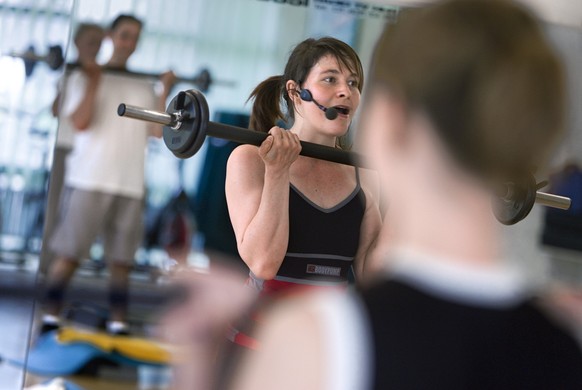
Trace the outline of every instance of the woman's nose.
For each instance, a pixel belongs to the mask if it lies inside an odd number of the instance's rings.
[[[338,86],[337,95],[340,97],[347,97],[351,96],[351,89],[348,82],[341,82],[343,83],[339,83]]]

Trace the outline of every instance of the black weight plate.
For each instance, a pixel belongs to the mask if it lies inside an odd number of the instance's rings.
[[[525,197],[524,205],[521,210],[522,212],[520,216],[522,220],[526,218],[529,214],[535,205],[537,193],[537,185],[535,177],[531,174],[526,180],[527,191]]]
[[[187,154],[183,153],[173,152],[174,156],[181,159],[186,159],[190,157],[192,157]]]
[[[34,46],[30,45],[24,54],[22,58],[22,60],[24,64],[26,77],[30,77],[34,71],[36,65],[38,61],[38,60],[34,59],[35,55],[35,51]]]
[[[192,89],[187,91],[187,93],[191,98],[194,101],[198,103],[197,131],[197,135],[187,150],[183,153],[187,158],[191,157],[199,151],[203,144],[207,135],[207,129],[209,118],[209,110],[207,102],[204,96],[200,91]]]
[[[186,93],[184,102],[183,109],[188,112],[190,116],[187,120],[183,121],[179,129],[175,130],[168,126],[164,126],[163,131],[163,138],[166,145],[172,153],[183,155],[185,151],[189,149],[198,136],[198,132],[199,104],[193,99],[191,94]],[[166,111],[167,113],[171,113],[175,112],[175,102],[179,95],[176,95],[170,102]]]
[[[200,73],[195,79],[195,83],[200,91],[203,92],[207,92],[212,82],[212,81],[211,75],[208,69],[203,69]]]
[[[46,62],[51,70],[56,70],[60,68],[64,63],[64,58],[62,46],[56,45],[49,47],[49,52],[46,57]]]
[[[194,98],[193,100],[191,93],[189,95],[187,90],[184,94],[184,99],[183,110],[187,111],[189,115],[188,119],[183,121],[178,131],[168,128],[173,134],[171,140],[174,144],[174,148],[168,148],[173,152],[182,155],[187,151],[198,136],[198,128],[199,106]],[[175,102],[173,98],[169,105],[175,106]],[[178,99],[179,94],[174,98]]]
[[[510,199],[506,199],[499,197],[495,197],[493,200],[493,212],[500,223],[507,225],[512,225],[524,219],[529,213],[535,204],[536,194],[536,182],[534,177],[531,175],[520,180],[514,181],[513,194]]]

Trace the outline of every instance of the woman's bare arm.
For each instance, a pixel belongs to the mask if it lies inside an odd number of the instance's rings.
[[[233,151],[228,161],[225,191],[231,222],[236,236],[239,253],[241,257],[257,277],[268,280],[275,276],[282,262],[287,249],[289,230],[289,167],[298,156],[300,145],[294,134],[275,128],[272,136],[268,137],[259,149],[250,145],[242,145]]]

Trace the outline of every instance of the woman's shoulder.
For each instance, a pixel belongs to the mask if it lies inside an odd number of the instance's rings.
[[[246,160],[250,161],[257,160],[261,160],[258,150],[259,150],[257,146],[249,144],[241,144],[234,149],[231,153],[230,158],[241,160]]]
[[[236,147],[231,153],[228,160],[228,166],[235,166],[241,168],[255,168],[264,167],[264,163],[259,154],[257,146],[248,144],[243,144]]]

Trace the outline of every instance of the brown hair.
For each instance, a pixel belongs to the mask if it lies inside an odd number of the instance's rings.
[[[498,0],[452,0],[402,13],[399,21],[386,29],[377,44],[372,66],[371,77],[375,86],[379,85],[401,99],[412,109],[418,109],[427,114],[450,153],[465,167],[486,178],[496,178],[523,174],[544,163],[562,130],[564,119],[564,80],[560,62],[545,38],[535,18],[522,8],[508,1]]]
[[[113,20],[110,26],[111,31],[115,30],[118,26],[124,22],[129,22],[138,24],[142,29],[143,25],[143,21],[132,15],[126,14],[120,14]]]
[[[99,25],[94,23],[80,23],[76,28],[73,40],[76,42],[82,35],[89,31],[96,31],[105,34],[105,30]]]
[[[309,38],[298,44],[293,50],[290,55],[283,75],[273,76],[260,83],[249,96],[249,100],[254,99],[250,121],[249,128],[259,131],[267,132],[274,126],[279,119],[284,121],[285,117],[281,109],[281,102],[285,103],[287,114],[290,119],[294,119],[294,105],[286,90],[285,85],[288,80],[293,80],[300,84],[306,79],[313,66],[324,56],[331,55],[337,59],[340,66],[344,66],[356,75],[359,80],[358,88],[361,93],[361,87],[364,82],[364,75],[360,60],[356,52],[347,44],[337,39],[330,37],[325,37],[318,39]]]

